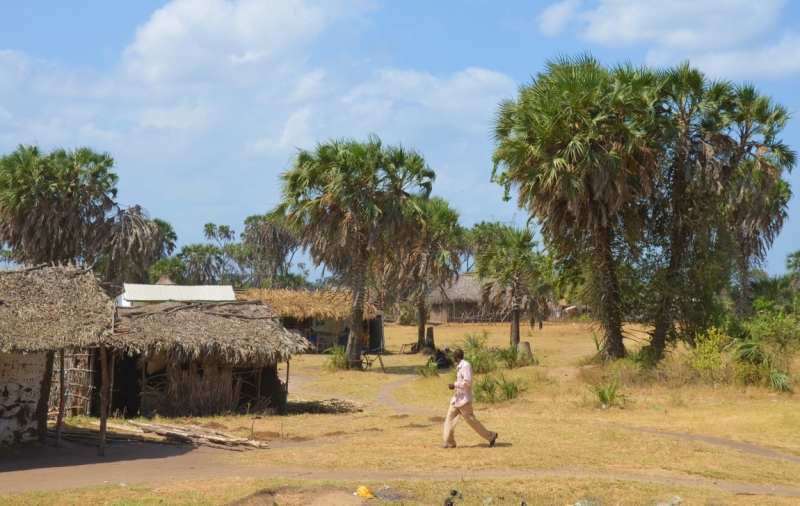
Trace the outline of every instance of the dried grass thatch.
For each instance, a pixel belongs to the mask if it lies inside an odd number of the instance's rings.
[[[308,341],[285,330],[272,310],[258,301],[248,302],[200,303],[169,302],[155,305],[130,308],[118,308],[119,321],[114,334],[109,341],[114,348],[130,355],[140,354],[146,359],[153,355],[163,353],[166,360],[172,362],[205,362],[209,360],[236,366],[265,366],[288,360],[292,354],[304,353],[308,348]]]
[[[332,319],[346,319],[351,316],[352,296],[350,292],[344,291],[304,291],[251,289],[236,296],[238,300],[259,300],[270,307],[281,317],[301,320],[309,318]],[[377,317],[377,309],[371,304],[364,302],[364,318],[369,320]]]
[[[477,276],[466,274],[460,276],[449,283],[445,284],[444,289],[436,288],[429,294],[427,299],[428,303],[432,305],[454,303],[481,303],[481,284],[478,280]]]
[[[89,347],[109,337],[114,311],[114,302],[102,289],[99,282],[89,270],[73,266],[40,267],[0,272],[0,352],[35,352],[55,350],[64,347]]]

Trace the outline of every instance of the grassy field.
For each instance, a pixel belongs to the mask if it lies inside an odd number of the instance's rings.
[[[338,396],[363,401],[364,412],[350,415],[305,415],[256,419],[255,433],[268,438],[283,432],[286,438],[312,440],[317,444],[281,447],[262,452],[220,455],[220,459],[248,466],[344,471],[377,470],[400,473],[430,473],[430,479],[388,479],[383,481],[409,499],[404,504],[441,504],[448,490],[458,488],[465,496],[458,504],[483,504],[486,497],[506,497],[504,504],[572,504],[583,498],[594,498],[604,504],[656,504],[679,494],[688,504],[799,504],[800,497],[769,495],[746,496],[704,487],[615,479],[610,475],[800,488],[800,462],[760,456],[723,445],[660,434],[639,432],[638,428],[724,438],[800,456],[800,404],[795,394],[778,394],[759,388],[696,386],[671,387],[623,382],[626,404],[601,410],[587,389],[588,383],[603,380],[599,365],[582,365],[596,351],[590,326],[582,324],[548,324],[541,330],[523,330],[523,340],[531,343],[540,365],[499,372],[520,381],[526,389],[516,400],[476,405],[476,417],[501,435],[499,447],[491,450],[463,423],[457,428],[457,450],[440,450],[443,415],[452,392],[445,388],[453,373],[409,380],[426,357],[398,354],[402,344],[416,341],[416,327],[387,326],[386,375],[377,364],[369,371],[326,371],[326,355],[306,355],[292,360],[291,373],[304,398]],[[83,488],[64,493],[28,493],[1,498],[9,504],[223,504],[236,501],[265,488],[285,486],[315,487],[322,485],[356,488],[356,481],[316,482],[283,480],[225,479],[149,486]],[[441,325],[435,327],[436,345],[456,347],[467,332],[487,332],[490,346],[507,347],[509,328],[504,325]],[[253,419],[242,416],[226,416],[192,421],[218,424],[233,432],[249,433]],[[437,480],[436,473],[462,472],[465,477],[457,482]],[[389,394],[395,403],[418,409],[404,413],[380,400]],[[468,478],[471,472],[499,473],[498,477]],[[504,473],[530,473],[537,477],[500,476]],[[629,328],[629,335],[638,336],[642,329]]]

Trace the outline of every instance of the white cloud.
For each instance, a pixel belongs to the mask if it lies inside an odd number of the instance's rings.
[[[789,0],[664,0],[657,2],[638,0],[597,0],[592,6],[581,9],[578,0],[568,0],[548,6],[539,17],[541,32],[547,35],[558,34],[567,25],[573,26],[582,39],[609,47],[645,46],[646,62],[652,65],[668,65],[687,58],[713,75],[729,77],[780,76],[799,73],[798,53],[800,46],[800,34],[788,32],[779,41],[776,34],[781,34],[781,15]]]
[[[455,201],[464,201],[464,192],[474,197],[464,210],[467,222],[495,213],[499,217],[514,205],[501,203],[501,189],[489,182],[491,143],[489,127],[498,100],[514,93],[517,83],[507,75],[474,67],[440,77],[413,70],[374,67],[366,60],[356,75],[347,68],[309,64],[312,52],[329,26],[355,21],[372,4],[359,0],[305,0],[297,2],[264,1],[176,0],[161,9],[142,25],[114,68],[106,74],[70,69],[14,51],[0,51],[0,153],[8,152],[20,143],[37,143],[45,148],[84,145],[113,153],[121,179],[120,198],[124,204],[140,203],[154,215],[173,221],[183,241],[201,240],[202,223],[210,220],[239,226],[245,215],[267,211],[278,200],[277,175],[286,168],[296,147],[312,148],[317,141],[344,136],[362,139],[372,131],[389,143],[399,142],[422,151],[441,178],[434,191]]]
[[[596,9],[581,11],[580,16],[585,23],[584,37],[593,42],[611,46],[620,46],[643,42],[651,42],[664,49],[691,50],[704,50],[734,48],[747,44],[765,34],[778,23],[780,12],[787,0],[662,0],[658,2],[635,0],[601,0]]]
[[[540,31],[546,35],[554,35],[560,33],[566,25],[574,19],[577,10],[580,5],[580,0],[566,0],[550,6],[543,11],[538,18]]]

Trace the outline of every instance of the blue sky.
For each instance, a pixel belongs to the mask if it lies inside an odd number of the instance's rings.
[[[438,174],[434,192],[452,201],[467,226],[481,220],[524,221],[526,215],[502,200],[502,189],[489,182],[492,146],[489,134],[495,105],[538,71],[546,59],[587,50],[608,64],[623,60],[664,66],[688,59],[713,77],[752,82],[796,114],[783,139],[800,151],[800,3],[783,0],[566,0],[561,2],[456,0],[424,1],[331,0],[279,1],[218,0],[132,1],[0,1],[0,154],[12,151],[19,143],[36,143],[45,148],[86,145],[113,153],[120,176],[120,203],[146,206],[152,215],[172,221],[183,244],[201,240],[203,223],[229,224],[239,231],[246,216],[267,211],[278,201],[277,174],[286,169],[294,151],[331,137],[364,138],[368,133],[421,150]],[[768,272],[783,273],[786,254],[800,248],[800,171],[789,176],[797,195],[790,204],[790,217],[768,257]]]

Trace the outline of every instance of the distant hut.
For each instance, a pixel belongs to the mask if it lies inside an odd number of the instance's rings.
[[[114,301],[105,294],[98,281],[89,270],[73,267],[36,267],[21,270],[0,272],[0,442],[9,444],[28,441],[43,440],[46,436],[46,426],[53,373],[55,351],[65,348],[90,348],[110,335],[114,312]],[[76,399],[83,403],[89,397],[87,389],[78,386],[77,397],[82,391],[84,399]],[[68,378],[66,384],[70,390],[72,381]]]
[[[118,309],[118,323],[109,343],[119,355],[115,364],[111,405],[112,413],[173,416],[204,416],[233,412],[246,406],[253,413],[268,407],[281,408],[287,388],[278,378],[277,365],[308,349],[308,341],[286,331],[279,321],[278,315],[259,301],[224,303],[195,303],[169,302],[147,306]]]
[[[345,345],[348,337],[352,304],[352,294],[347,291],[304,291],[251,289],[237,295],[238,300],[259,300],[270,307],[280,316],[283,326],[293,333],[304,336],[321,352],[334,344]],[[364,302],[364,320],[361,324],[364,331],[365,341],[364,345],[373,350],[384,348],[384,336],[383,313],[375,308],[372,304]]]
[[[427,302],[430,307],[428,321],[439,323],[466,322],[487,322],[504,321],[504,314],[495,308],[481,306],[481,285],[476,275],[464,274],[441,288],[436,288],[430,292],[427,298]]]

